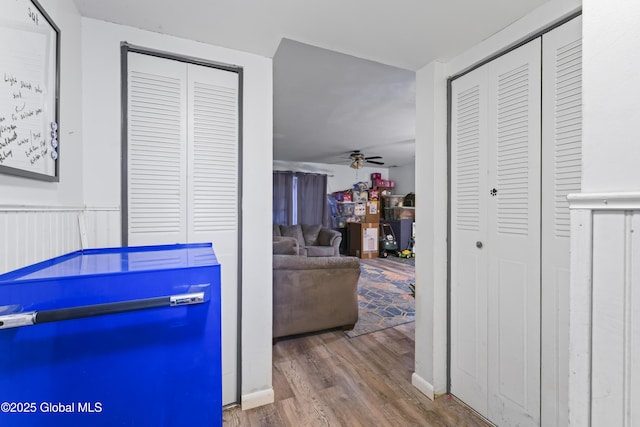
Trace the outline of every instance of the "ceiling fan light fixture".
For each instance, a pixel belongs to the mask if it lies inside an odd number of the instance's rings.
[[[364,167],[365,163],[369,163],[377,165],[384,165],[384,162],[378,160],[382,160],[382,156],[375,156],[367,157],[362,153],[358,150],[354,150],[349,156],[350,161],[351,159],[350,167],[354,169],[360,169]]]
[[[355,169],[359,169],[363,167],[363,163],[362,159],[358,158],[356,159],[354,159],[350,166],[351,168]]]

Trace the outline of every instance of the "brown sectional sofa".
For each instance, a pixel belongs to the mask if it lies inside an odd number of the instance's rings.
[[[357,285],[360,274],[360,263],[357,257],[306,257],[297,255],[297,240],[293,238],[274,236],[273,272],[273,341],[280,337],[340,327],[347,329],[352,329],[358,319]]]

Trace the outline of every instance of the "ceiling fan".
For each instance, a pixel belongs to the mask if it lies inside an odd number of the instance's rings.
[[[351,161],[350,167],[354,169],[359,169],[363,167],[365,163],[369,163],[379,165],[384,165],[384,162],[376,161],[376,159],[382,159],[382,156],[373,156],[367,157],[362,153],[358,150],[353,150],[349,156],[349,158]]]

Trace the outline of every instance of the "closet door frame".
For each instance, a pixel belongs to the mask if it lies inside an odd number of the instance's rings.
[[[136,53],[191,64],[232,72],[238,74],[238,167],[237,186],[238,190],[237,199],[237,312],[236,326],[237,332],[236,365],[237,366],[235,400],[240,403],[241,398],[242,376],[242,368],[241,364],[242,358],[241,338],[242,328],[241,320],[242,316],[242,231],[243,227],[242,216],[243,158],[243,68],[226,64],[149,48],[135,45],[122,41],[120,50],[121,64],[121,246],[128,246],[128,178],[128,77],[128,53]]]
[[[488,57],[466,70],[462,72],[447,78],[447,152],[447,264],[447,308],[446,312],[447,322],[447,328],[446,335],[447,339],[446,348],[446,376],[447,380],[446,393],[451,395],[451,373],[452,351],[452,270],[451,260],[452,258],[452,234],[453,221],[452,214],[454,211],[453,207],[452,192],[453,187],[452,170],[453,161],[452,150],[452,140],[453,132],[452,128],[453,108],[453,89],[452,84],[455,80],[472,72],[498,58],[534,40],[576,18],[582,16],[582,11],[580,10],[539,31],[523,40]]]

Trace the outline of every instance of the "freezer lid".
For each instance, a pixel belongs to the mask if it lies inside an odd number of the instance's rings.
[[[9,283],[101,275],[116,275],[134,272],[146,272],[176,270],[196,267],[219,266],[218,262],[211,243],[195,243],[188,244],[108,248],[80,250],[0,275],[0,286]]]

